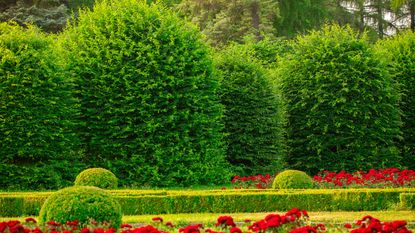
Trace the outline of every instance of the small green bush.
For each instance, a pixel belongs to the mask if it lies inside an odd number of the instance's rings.
[[[313,182],[311,177],[310,177],[304,172],[296,170],[287,170],[278,174],[274,179],[272,187],[274,189],[303,189],[312,188],[313,186]]]
[[[122,214],[120,205],[109,192],[96,187],[86,186],[74,186],[72,187],[64,188],[51,195],[45,202],[40,210],[39,219],[39,224],[44,225],[47,221],[52,220],[62,223],[69,221],[77,220],[82,224],[88,224],[92,219],[100,223],[105,222],[109,222],[111,227],[118,228],[121,223]]]
[[[118,186],[118,180],[116,176],[110,171],[106,169],[102,168],[90,168],[83,171],[76,177],[75,184],[77,186],[93,186],[98,187],[104,189],[116,189]]]

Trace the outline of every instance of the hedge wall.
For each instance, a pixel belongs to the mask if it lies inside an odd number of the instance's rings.
[[[222,190],[182,191],[163,191],[152,193],[149,191],[145,192],[127,191],[117,194],[111,191],[120,203],[123,215],[191,213],[202,213],[206,212],[221,213],[254,212],[283,211],[288,210],[294,207],[311,211],[369,211],[384,210],[401,204],[410,209],[413,208],[413,193],[415,189],[371,189],[309,190],[281,191],[259,190],[242,191]],[[51,193],[24,193],[0,194],[0,216],[8,216],[6,217],[36,215],[49,194]]]

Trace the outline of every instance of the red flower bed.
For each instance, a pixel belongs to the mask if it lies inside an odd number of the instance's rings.
[[[272,184],[273,176],[272,178],[270,174],[262,175],[258,174],[260,175],[252,176],[246,176],[244,177],[236,176],[231,180],[232,184],[235,185],[234,188],[254,188],[261,189],[270,188]]]
[[[321,188],[334,188],[357,187],[374,187],[378,188],[393,187],[415,187],[415,170],[402,170],[395,168],[388,168],[386,169],[377,169],[379,170],[372,169],[367,172],[361,171],[350,173],[343,171],[336,173],[337,172],[324,171],[314,177],[314,182]],[[272,184],[273,176],[268,174],[266,175],[247,176],[245,177],[235,176],[232,180],[232,184],[235,184],[234,188],[254,188],[261,189],[270,188]]]
[[[202,224],[194,224],[178,228],[174,228],[174,224],[170,222],[163,223],[163,219],[159,217],[153,218],[153,224],[144,226],[134,227],[130,224],[122,224],[119,229],[109,228],[107,223],[100,224],[96,223],[86,226],[80,226],[78,221],[69,221],[63,224],[52,221],[48,222],[45,228],[41,229],[36,225],[36,220],[32,218],[27,218],[25,224],[17,221],[0,222],[0,233],[117,233],[166,233],[170,232],[187,233],[244,233],[248,232],[253,233],[283,232],[292,233],[323,233],[327,231],[325,224],[308,225],[309,221],[309,217],[307,211],[294,208],[284,214],[268,214],[265,218],[255,222],[246,219],[243,223],[235,223],[232,216],[220,216],[215,225],[215,229],[205,229]],[[357,221],[353,224],[348,223],[344,225],[342,229],[337,228],[336,231],[354,233],[413,233],[406,226],[406,221],[401,221],[383,222],[373,217],[368,215]]]
[[[376,187],[380,188],[389,187],[410,187],[415,186],[415,171],[411,170],[400,170],[396,168],[388,168],[386,169],[377,169],[379,170],[371,169],[370,171],[366,172],[361,171],[352,173],[352,174],[342,171],[338,173],[333,172],[325,171],[318,175],[314,177],[314,181],[318,183],[321,187],[325,188],[336,187]]]

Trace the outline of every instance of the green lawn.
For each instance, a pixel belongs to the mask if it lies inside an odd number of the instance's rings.
[[[123,216],[123,222],[128,223],[135,223],[144,224],[151,223],[153,217],[162,217],[166,221],[170,221],[177,224],[184,225],[190,223],[203,223],[208,226],[214,224],[219,216],[224,215],[231,215],[235,220],[235,222],[242,222],[247,219],[254,220],[258,220],[264,218],[268,213],[235,213],[231,214],[227,213],[199,213],[195,214],[172,214],[150,215]],[[383,221],[401,220],[405,220],[413,224],[409,227],[414,228],[415,216],[415,211],[366,211],[362,212],[309,212],[310,220],[314,223],[336,223],[341,224],[354,221],[361,218],[366,215],[370,215]],[[0,221],[16,220],[24,221],[25,217],[11,217],[6,218],[0,218]],[[278,213],[282,215],[282,212]]]

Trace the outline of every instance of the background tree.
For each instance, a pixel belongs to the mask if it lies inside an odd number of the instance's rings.
[[[409,18],[409,28],[413,31],[415,31],[415,1],[413,0],[391,0],[392,8],[393,9],[398,12],[400,12],[403,18]]]
[[[279,63],[281,67],[279,72],[282,80],[282,92],[287,103],[287,124],[288,150],[286,161],[291,167],[314,174],[321,170],[345,171],[367,170],[373,168],[398,166],[400,157],[394,142],[400,137],[400,113],[397,105],[399,97],[384,62],[378,58],[365,38],[359,38],[350,27],[343,28],[335,25],[323,27],[321,31],[314,31],[304,37],[298,37],[293,45],[293,51],[286,56],[284,60]]]
[[[276,0],[233,0],[229,1],[223,0],[212,0],[208,1],[200,0],[183,0],[178,6],[178,11],[188,19],[197,25],[206,36],[209,43],[215,46],[222,46],[232,41],[241,42],[248,36],[254,37],[256,40],[260,40],[265,36],[275,36],[276,32],[273,25],[278,15],[278,4]]]

